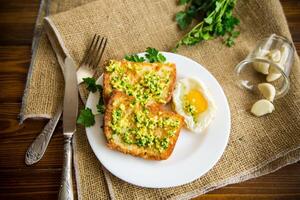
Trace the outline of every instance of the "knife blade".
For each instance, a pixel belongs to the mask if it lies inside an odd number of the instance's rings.
[[[65,84],[65,88],[63,106],[63,134],[66,135],[70,135],[72,136],[76,130],[76,122],[78,110],[78,90],[77,83],[76,66],[72,58],[68,57],[65,60],[64,72]]]

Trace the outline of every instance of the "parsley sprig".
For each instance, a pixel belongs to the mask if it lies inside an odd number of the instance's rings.
[[[127,55],[126,54],[125,59],[132,62],[144,62],[145,60],[145,58],[143,57],[139,57],[138,55],[134,54],[132,55]]]
[[[87,108],[81,110],[80,113],[80,114],[77,120],[77,123],[82,125],[86,127],[89,127],[94,125],[95,123],[95,118],[94,114],[93,114],[91,109],[87,107]]]
[[[97,111],[102,114],[104,114],[105,110],[103,95],[103,88],[100,84],[99,87],[100,85],[99,90],[100,96],[97,106]]]
[[[174,50],[176,50],[179,46],[184,45],[194,45],[202,41],[214,39],[220,36],[224,38],[224,42],[229,48],[236,42],[234,41],[238,36],[240,31],[235,31],[235,26],[239,24],[239,20],[231,14],[236,4],[237,0],[179,0],[180,5],[187,4],[185,11],[181,11],[176,14],[176,20],[181,30],[182,29],[186,29],[191,23],[193,19],[198,19],[200,14],[204,15],[203,20],[199,23],[178,42]]]
[[[94,78],[88,77],[83,79],[85,84],[86,84],[87,90],[94,93],[99,90],[100,96],[97,106],[97,111],[102,114],[104,114],[105,110],[105,108],[103,96],[103,88],[101,85],[97,84],[96,83],[96,79]],[[81,110],[79,116],[77,120],[77,123],[87,127],[93,126],[95,123],[95,117],[91,109],[87,107],[87,108]]]
[[[166,61],[166,59],[158,50],[154,48],[149,47],[146,49],[146,53],[145,55],[147,59],[148,59],[150,63],[158,62],[162,63]]]
[[[87,90],[93,93],[94,93],[102,87],[101,85],[96,84],[96,80],[94,78],[88,77],[87,78],[83,78],[83,83],[87,84],[86,85]]]
[[[100,95],[100,97],[99,101],[97,105],[97,108],[98,112],[103,114],[105,110],[104,102],[103,97],[103,87],[101,85],[97,84],[96,83],[96,79],[89,77],[83,79],[85,84],[87,85],[87,90],[89,90],[91,92],[96,93],[94,92],[99,91]]]
[[[157,62],[164,63],[166,60],[165,56],[162,55],[157,49],[150,47],[149,46],[146,50],[146,52],[145,57],[141,56],[139,56],[136,54],[131,55],[127,55],[126,54],[125,59],[132,62],[143,62],[147,60],[151,63]],[[145,58],[146,56],[146,59]]]

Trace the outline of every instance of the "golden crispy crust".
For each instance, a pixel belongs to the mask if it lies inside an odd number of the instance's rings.
[[[111,86],[110,85],[110,74],[106,72],[106,69],[105,72],[103,74],[103,97],[105,104],[108,103],[110,96],[111,96],[110,91]]]
[[[130,154],[134,156],[141,157],[146,159],[155,160],[164,160],[168,158],[172,153],[176,143],[179,136],[180,131],[184,123],[183,117],[177,114],[170,111],[166,111],[157,104],[155,106],[154,104],[148,107],[150,111],[151,115],[156,115],[160,112],[165,116],[169,116],[169,117],[178,119],[180,121],[180,125],[173,137],[170,137],[170,145],[166,150],[161,153],[157,151],[153,150],[149,150],[149,148],[138,147],[136,144],[134,148],[126,148],[130,145],[125,145],[117,143],[113,140],[110,140],[112,133],[109,124],[112,119],[112,112],[114,108],[113,104],[116,100],[122,102],[122,104],[128,105],[134,98],[127,95],[123,93],[118,91],[114,91],[106,107],[106,111],[104,115],[104,133],[107,140],[107,144],[110,149],[116,150],[126,154]]]
[[[170,66],[174,69],[171,72],[170,78],[171,77],[172,77],[170,82],[170,86],[168,91],[168,93],[169,91],[168,96],[166,100],[166,104],[167,103],[171,101],[173,92],[175,88],[176,80],[176,65],[174,63],[170,63],[169,67]]]
[[[168,87],[167,93],[168,93],[166,98],[165,100],[167,104],[171,99],[175,87],[176,79],[176,65],[172,63],[165,64],[161,63],[149,63],[143,62],[145,63],[139,63],[142,67],[149,66],[150,66],[154,69],[152,70],[158,71],[163,68],[171,68],[170,81]],[[111,79],[110,73],[107,72],[106,67],[104,67],[103,82],[103,95],[105,103],[107,103],[108,102],[113,91],[113,90],[110,83],[110,77]],[[128,63],[134,64],[134,62],[131,62],[124,60],[121,61],[121,65],[125,65]],[[131,73],[133,72],[128,72],[128,71],[126,72]],[[136,74],[133,75],[136,77]]]

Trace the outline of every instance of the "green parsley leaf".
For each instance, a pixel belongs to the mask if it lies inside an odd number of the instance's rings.
[[[96,108],[97,106],[97,111],[102,114],[106,113],[105,112],[105,108],[104,104],[97,104]]]
[[[89,127],[94,125],[95,123],[95,118],[94,114],[93,114],[91,109],[87,107],[87,108],[81,110],[80,113],[80,114],[77,120],[77,123],[86,126],[84,127]]]
[[[181,11],[177,13],[175,17],[176,20],[181,30],[182,30],[188,27],[188,25],[190,25],[192,21],[192,17],[185,12],[183,11]]]
[[[212,24],[213,20],[213,18],[212,17],[208,17],[203,20],[208,24]]]
[[[229,34],[228,38],[224,41],[225,45],[229,47],[233,46],[235,43],[235,42],[234,40],[239,36],[240,32],[238,31],[234,31],[230,33]]]
[[[178,1],[179,5],[183,5],[188,3],[192,0],[180,0]]]
[[[99,90],[100,96],[99,101],[96,107],[97,107],[97,111],[102,114],[104,114],[105,110],[105,108],[103,96],[103,88],[101,85],[101,88]]]
[[[145,55],[147,59],[148,59],[150,63],[159,62],[163,63],[164,61],[165,63],[166,59],[161,53],[160,54],[158,50],[154,48],[149,47],[146,49],[146,53]]]
[[[216,2],[216,8],[215,9],[217,13],[221,8],[222,6],[222,3],[217,1]]]
[[[97,85],[97,88],[100,94],[100,96],[102,96],[103,90],[103,86],[101,85]]]
[[[134,54],[132,55],[127,55],[126,54],[125,59],[132,62],[144,62],[145,60],[145,58],[143,57],[139,57],[138,55]]]
[[[145,56],[150,63],[157,62],[158,62],[162,63],[166,61],[166,59],[158,50],[154,48],[149,47],[146,49],[146,53]],[[125,58],[126,60],[134,62],[144,62],[146,59],[144,57],[134,54],[132,55],[126,55]]]
[[[166,60],[166,59],[160,52],[157,57],[158,58],[158,62],[164,63]]]
[[[94,78],[88,77],[87,78],[83,78],[83,82],[86,84],[87,88],[87,90],[93,93],[95,93],[101,86],[97,84],[96,85],[96,80]]]

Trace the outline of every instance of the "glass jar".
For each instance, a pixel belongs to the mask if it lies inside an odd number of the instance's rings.
[[[270,83],[275,87],[276,91],[275,99],[281,98],[288,92],[290,85],[289,77],[294,57],[294,46],[287,38],[273,34],[268,37],[258,42],[258,44],[253,51],[249,53],[247,57],[236,66],[235,71],[235,77],[237,85],[241,88],[259,95],[258,84],[263,83]]]

